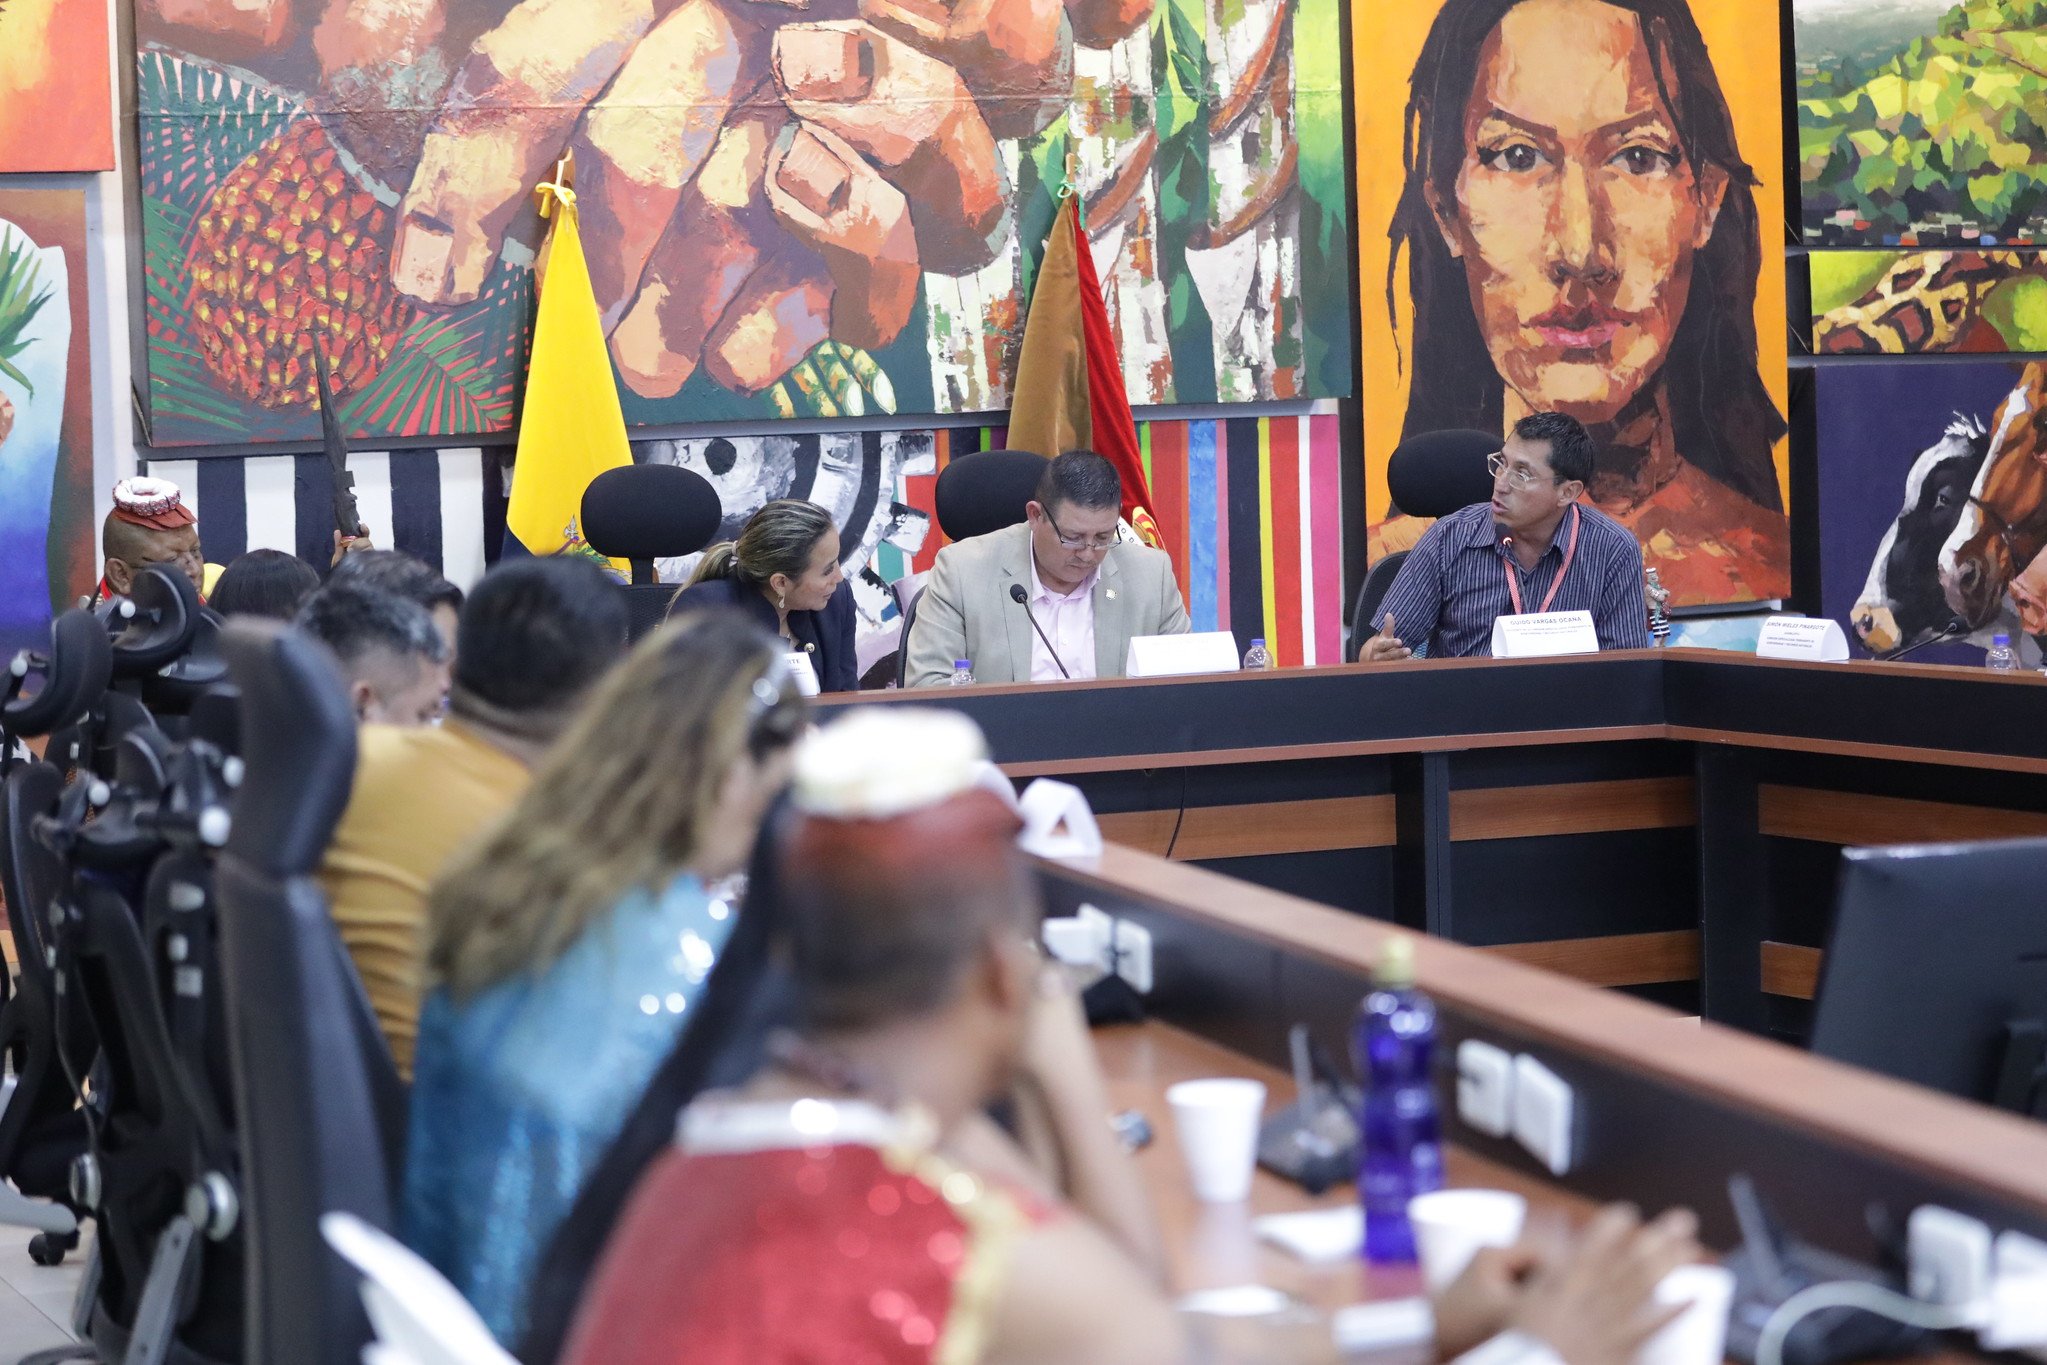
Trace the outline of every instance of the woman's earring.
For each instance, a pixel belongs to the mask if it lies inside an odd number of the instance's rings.
[[[786,601],[786,594],[780,594],[778,597],[778,611],[786,612],[787,608]]]

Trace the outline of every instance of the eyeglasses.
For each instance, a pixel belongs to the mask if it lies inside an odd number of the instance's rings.
[[[1072,537],[1062,532],[1048,508],[1040,504],[1040,508],[1060,544],[1070,550],[1083,550],[1105,552],[1122,543],[1125,538],[1120,523],[1113,533],[1090,537]]]
[[[1534,486],[1541,481],[1541,476],[1534,471],[1524,468],[1508,468],[1503,452],[1496,452],[1486,458],[1486,466],[1493,477],[1497,480],[1504,472],[1510,484],[1517,489],[1526,489]]]

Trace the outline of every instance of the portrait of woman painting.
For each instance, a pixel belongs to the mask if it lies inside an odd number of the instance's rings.
[[[1600,453],[1586,498],[1633,530],[1677,605],[1732,603],[1788,596],[1790,564],[1783,447],[1785,394],[1782,209],[1776,4],[1768,0],[1445,0],[1435,5],[1364,7],[1356,24],[1359,60],[1410,71],[1407,85],[1359,83],[1366,448],[1373,556],[1412,544],[1426,524],[1389,506],[1385,462],[1404,437],[1447,428],[1505,431],[1530,412],[1565,411],[1591,429]]]

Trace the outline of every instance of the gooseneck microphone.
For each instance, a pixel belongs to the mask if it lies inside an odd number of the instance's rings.
[[[1055,648],[1037,621],[1029,605],[1027,592],[1023,585],[1019,583],[1011,585],[1010,594],[1011,600],[1023,607],[1026,615],[1041,641],[1045,644],[1047,649],[1063,678],[1071,679],[1070,673],[1059,657]]]

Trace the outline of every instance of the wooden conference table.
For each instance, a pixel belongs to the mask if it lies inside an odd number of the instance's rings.
[[[1918,1204],[1936,1203],[2036,1237],[2047,1237],[2047,1127],[1911,1086],[1478,950],[1423,937],[1417,956],[1418,983],[1437,1001],[1449,1183],[1513,1189],[1530,1197],[1533,1221],[1576,1222],[1602,1201],[1626,1198],[1651,1211],[1683,1203],[1698,1211],[1706,1244],[1723,1253],[1739,1242],[1726,1192],[1729,1175],[1747,1173],[1788,1232],[1804,1241],[1873,1265],[1886,1249],[1877,1229],[1898,1228]],[[1312,1267],[1257,1242],[1249,1221],[1258,1214],[1340,1205],[1354,1196],[1343,1188],[1315,1198],[1261,1170],[1245,1207],[1205,1208],[1191,1198],[1162,1095],[1167,1084],[1198,1075],[1253,1075],[1268,1082],[1271,1106],[1291,1099],[1292,1085],[1277,1068],[1289,1024],[1305,1021],[1321,1041],[1339,1049],[1389,928],[1367,919],[1128,850],[1111,849],[1098,861],[1040,863],[1041,881],[1054,914],[1086,902],[1145,925],[1153,935],[1156,984],[1148,1023],[1100,1029],[1096,1038],[1116,1103],[1143,1109],[1159,1136],[1138,1164],[1160,1208],[1177,1291],[1262,1282],[1329,1312],[1352,1303],[1417,1294],[1418,1276],[1345,1262]],[[1540,1061],[1574,1088],[1575,1147],[1571,1168],[1554,1178],[1512,1143],[1470,1131],[1455,1117],[1450,1057],[1461,1039],[1479,1038]]]
[[[2047,678],[1908,664],[1772,662],[1720,651],[1670,649],[1536,661],[1444,660],[1170,679],[970,687],[826,698],[822,711],[911,703],[959,708],[986,730],[996,759],[1015,777],[1057,776],[1084,789],[1111,840],[1374,918],[1393,921],[1759,1032],[1803,1038],[1828,923],[1841,846],[2047,833]]]

